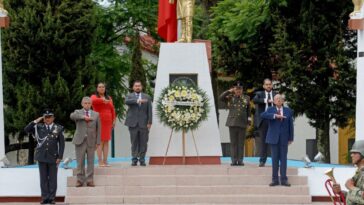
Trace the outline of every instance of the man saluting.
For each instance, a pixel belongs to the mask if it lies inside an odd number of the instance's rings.
[[[38,162],[39,171],[40,175],[40,184],[42,201],[39,203],[44,204],[50,203],[51,204],[55,204],[55,200],[57,187],[57,169],[59,164],[63,157],[64,149],[65,145],[63,131],[63,126],[54,123],[54,115],[52,111],[46,110],[43,114],[43,116],[38,118],[27,125],[24,130],[28,133],[32,133],[37,141],[37,146],[35,156],[35,158]],[[41,123],[42,120],[45,123]]]
[[[229,113],[226,122],[226,126],[230,127],[229,128],[230,138],[230,146],[231,166],[244,166],[243,160],[244,154],[244,146],[246,134],[246,129],[250,124],[250,97],[243,94],[243,88],[240,82],[237,82],[235,86],[229,90],[222,93],[219,98],[226,103],[229,110]]]

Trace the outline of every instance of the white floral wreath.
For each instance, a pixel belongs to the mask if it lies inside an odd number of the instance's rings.
[[[194,130],[198,128],[200,124],[203,120],[207,119],[207,115],[209,111],[209,106],[208,99],[205,92],[197,87],[193,86],[188,86],[172,85],[162,90],[161,94],[157,102],[157,109],[159,118],[161,122],[170,127],[174,130],[178,131],[179,130]]]

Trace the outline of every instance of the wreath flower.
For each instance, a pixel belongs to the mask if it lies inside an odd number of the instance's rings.
[[[163,124],[169,127],[174,130],[178,131],[182,130],[186,131],[191,130],[196,130],[200,125],[202,121],[206,120],[209,112],[209,100],[205,92],[199,88],[195,86],[171,85],[162,90],[161,94],[157,101],[157,113],[160,120]]]

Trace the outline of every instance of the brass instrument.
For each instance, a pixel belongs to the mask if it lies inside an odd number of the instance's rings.
[[[325,187],[327,191],[328,192],[331,199],[334,204],[335,205],[346,205],[345,197],[343,193],[342,192],[338,193],[334,193],[333,188],[333,184],[337,184],[336,179],[335,181],[334,173],[333,175],[334,168],[331,168],[331,169],[325,172],[325,176],[326,175],[330,178],[325,181]]]

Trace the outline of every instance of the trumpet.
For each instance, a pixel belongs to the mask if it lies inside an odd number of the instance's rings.
[[[333,190],[333,184],[337,184],[336,180],[333,173],[334,169],[335,168],[331,168],[331,169],[325,172],[325,176],[326,175],[330,178],[325,181],[325,187],[334,205],[346,205],[345,197],[343,193],[342,192],[338,193],[335,193]]]

